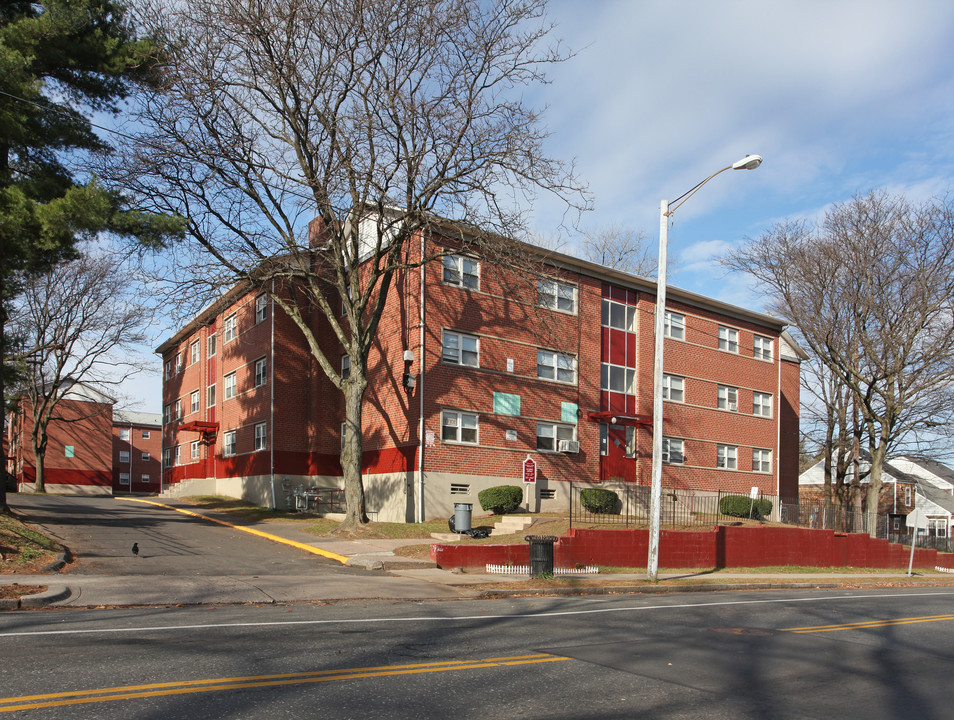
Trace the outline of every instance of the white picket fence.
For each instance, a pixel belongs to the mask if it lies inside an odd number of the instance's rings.
[[[530,567],[519,565],[501,565],[489,563],[485,565],[485,572],[489,574],[518,575],[530,575]],[[588,566],[581,568],[554,568],[553,573],[554,576],[565,576],[599,574],[599,568],[595,566]]]

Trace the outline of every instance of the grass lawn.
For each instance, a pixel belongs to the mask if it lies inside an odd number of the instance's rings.
[[[13,515],[0,515],[0,574],[34,574],[55,560],[57,553],[64,551],[62,546],[26,525]]]

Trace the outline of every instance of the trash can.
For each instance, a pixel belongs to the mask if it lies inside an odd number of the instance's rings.
[[[559,539],[554,536],[537,536],[529,535],[524,538],[529,544],[529,568],[531,577],[539,577],[544,575],[548,575],[552,576],[554,571],[554,555],[553,544]]]
[[[454,527],[454,531],[458,533],[466,532],[471,529],[472,503],[455,503]]]

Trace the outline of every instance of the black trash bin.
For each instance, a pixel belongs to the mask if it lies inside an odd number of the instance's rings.
[[[554,555],[553,544],[559,539],[554,536],[537,536],[529,535],[524,538],[529,544],[529,568],[531,577],[540,577],[546,575],[552,576],[554,571]]]

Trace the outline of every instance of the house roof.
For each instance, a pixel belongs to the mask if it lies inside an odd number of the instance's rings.
[[[116,425],[141,425],[160,428],[162,423],[162,417],[160,413],[152,413],[127,410],[114,410],[113,415],[113,423]]]
[[[919,483],[918,489],[918,493],[922,494],[927,500],[954,515],[954,495],[926,483]]]

